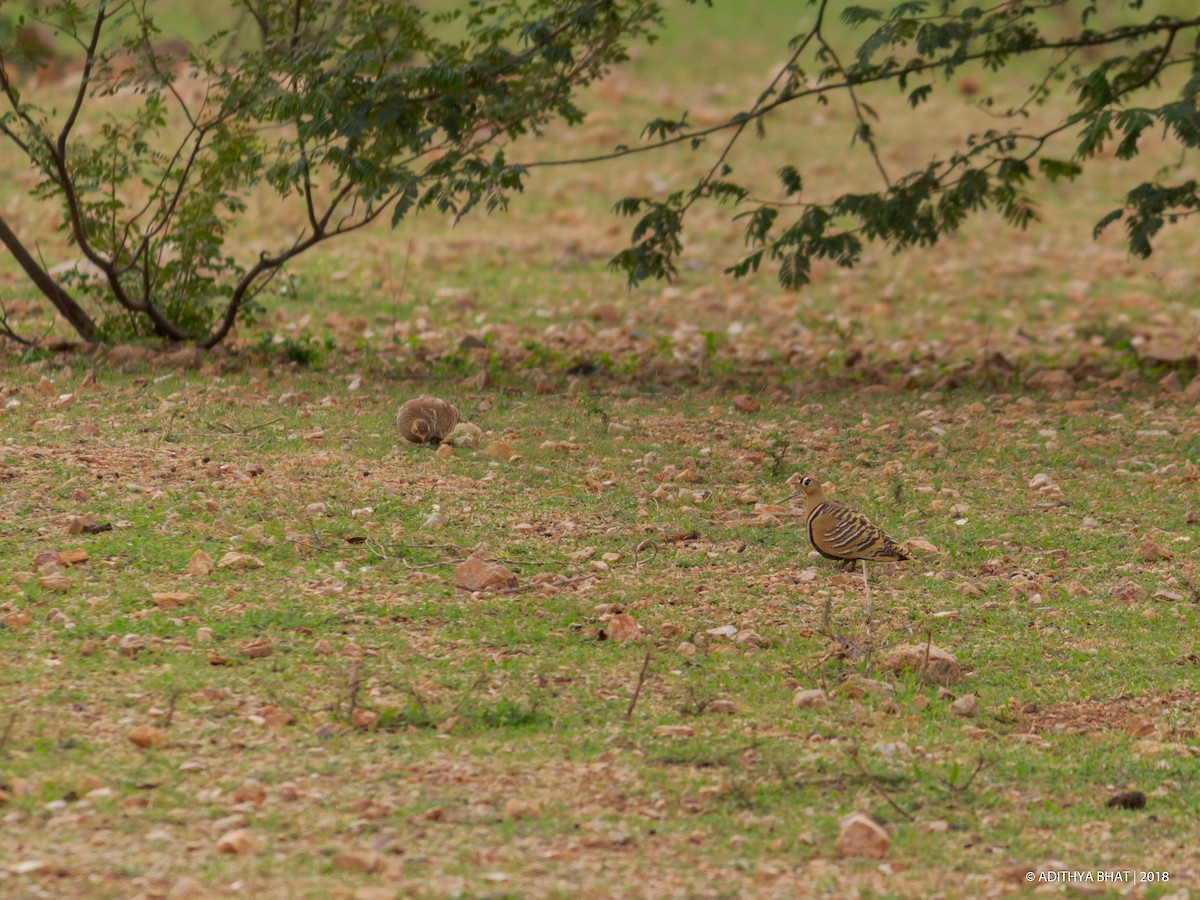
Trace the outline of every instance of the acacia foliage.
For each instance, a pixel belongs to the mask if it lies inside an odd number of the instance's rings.
[[[663,196],[626,197],[615,206],[618,213],[635,218],[630,246],[612,261],[632,282],[675,275],[687,212],[699,202],[728,205],[742,223],[746,250],[725,271],[741,277],[772,261],[785,288],[808,284],[814,260],[826,259],[847,268],[859,262],[867,244],[877,242],[897,251],[934,244],[984,209],[998,210],[1010,224],[1023,229],[1039,218],[1036,189],[1045,183],[1079,178],[1096,155],[1110,150],[1119,160],[1134,161],[1145,133],[1162,133],[1182,150],[1180,165],[1134,184],[1119,205],[1095,224],[1094,235],[1121,222],[1131,253],[1147,257],[1160,230],[1200,211],[1200,186],[1184,167],[1185,154],[1200,148],[1200,13],[1189,3],[1099,3],[1076,0],[1006,0],[988,5],[952,0],[916,0],[864,6],[809,0],[808,28],[790,40],[788,61],[748,109],[715,126],[695,129],[686,117],[649,122],[641,145],[619,148],[612,157],[683,143],[715,157],[706,174],[689,187]],[[818,180],[807,178],[801,160],[781,160],[776,194],[758,197],[736,179],[733,150],[748,128],[761,129],[769,116],[812,115],[807,105],[843,102],[853,113],[852,141],[879,175],[878,189],[837,194]],[[955,146],[929,147],[930,162],[906,174],[889,172],[879,151],[876,111],[862,95],[890,85],[903,100],[910,127],[920,129],[922,108],[933,93],[969,73],[996,73],[1016,64],[1038,75],[1023,102],[1003,109],[982,96],[995,124]],[[849,46],[838,46],[830,26],[835,15],[853,36]],[[1050,124],[1034,124],[1038,108],[1067,111]]]
[[[577,92],[625,57],[630,42],[648,36],[659,23],[659,4],[648,0],[488,0],[432,16],[411,0],[243,0],[209,6],[213,19],[251,25],[215,31],[179,58],[177,45],[162,42],[156,0],[41,0],[0,16],[0,136],[19,152],[38,177],[34,198],[59,207],[61,227],[87,265],[55,275],[36,250],[38,237],[0,213],[0,239],[35,286],[83,338],[93,340],[140,332],[211,347],[223,340],[271,279],[293,258],[327,240],[349,234],[386,215],[394,223],[422,208],[460,217],[477,206],[496,211],[523,187],[524,170],[507,162],[504,146],[555,121],[580,122]],[[64,93],[27,90],[17,73],[36,64],[19,36],[35,26],[73,50],[77,83],[60,109],[46,104]],[[229,237],[254,189],[268,187],[274,203],[302,210],[305,226],[273,247],[249,249]]]

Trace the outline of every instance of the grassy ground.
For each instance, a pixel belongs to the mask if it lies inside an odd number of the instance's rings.
[[[1090,180],[1047,195],[1045,227],[1019,234],[985,218],[933,250],[897,259],[876,253],[856,272],[822,271],[811,290],[786,295],[765,276],[735,285],[719,274],[738,238],[716,215],[698,217],[681,283],[629,292],[604,266],[624,236],[604,211],[618,195],[682,182],[708,159],[681,154],[541,173],[511,215],[445,230],[434,220],[372,233],[306,260],[226,353],[128,359],[5,350],[0,390],[0,893],[13,896],[508,897],[964,896],[1063,888],[1057,870],[1134,873],[1112,890],[1136,896],[1185,896],[1199,884],[1197,753],[1200,577],[1192,549],[1200,507],[1194,361],[1156,363],[1154,347],[1196,344],[1197,237],[1180,230],[1146,263],[1127,258],[1113,236],[1091,243],[1091,223],[1118,200],[1122,170],[1107,160]],[[592,123],[527,149],[536,158],[601,149],[636,135],[638,116],[690,105],[716,115],[740,108],[769,69],[768,38],[737,17],[671,37],[666,64],[645,53],[597,91]],[[787,480],[810,471],[913,549],[913,562],[872,568],[870,620],[860,574],[842,574],[811,552]],[[844,150],[852,119],[835,108],[818,120],[773,124],[768,143],[746,145],[739,167],[760,178],[801,150],[830,191],[866,176]],[[392,420],[399,402],[424,392],[449,398],[484,432],[483,448],[445,455],[399,443]],[[921,135],[893,124],[886,158],[899,168],[929,156],[929,137],[966,134],[962,100],[950,89],[929,108]],[[963,678],[946,688],[883,666],[889,650],[933,643],[957,657]],[[835,848],[840,818],[861,809],[886,826],[892,842],[884,860],[840,857]],[[516,574],[516,591],[476,595],[454,587],[454,566],[479,549]],[[13,270],[3,269],[0,286],[21,327],[36,333],[48,323]],[[729,79],[659,83],[705,55],[732,59]],[[265,240],[300,219],[254,204],[246,235]],[[249,555],[251,566],[184,574],[195,553]],[[826,706],[796,709],[794,694],[827,689]],[[1144,792],[1145,809],[1109,808],[1117,793]],[[77,554],[38,572],[42,551]],[[967,695],[978,700],[973,718],[950,708]],[[1167,883],[1139,884],[1137,872],[1167,873]]]

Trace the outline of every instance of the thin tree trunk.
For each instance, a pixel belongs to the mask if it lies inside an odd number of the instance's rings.
[[[87,341],[95,340],[96,324],[87,313],[39,264],[28,251],[4,219],[0,217],[0,240],[11,253],[30,279],[70,324],[81,338]]]

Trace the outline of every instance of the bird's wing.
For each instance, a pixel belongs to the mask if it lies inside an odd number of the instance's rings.
[[[900,546],[861,513],[841,503],[827,501],[816,508],[808,521],[810,539],[818,552],[829,558],[845,560],[898,561],[910,558]]]

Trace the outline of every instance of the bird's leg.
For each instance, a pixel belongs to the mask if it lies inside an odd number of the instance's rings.
[[[864,583],[865,600],[868,640],[871,638],[872,626],[872,615],[873,611],[867,571],[866,560],[862,560],[862,568]]]
[[[865,674],[869,677],[871,672],[874,647],[873,624],[873,608],[870,591],[867,571],[866,560],[862,560],[862,565],[865,597],[867,646],[865,665]]]
[[[831,625],[831,610],[832,596],[830,594],[826,596],[823,608],[822,633],[831,637],[833,636]]]

